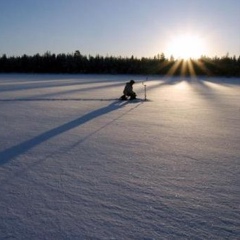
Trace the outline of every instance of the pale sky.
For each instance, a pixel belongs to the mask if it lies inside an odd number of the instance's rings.
[[[37,53],[42,54],[48,51],[52,53],[72,53],[78,50],[84,55],[94,55],[99,54],[103,56],[109,55],[118,56],[152,57],[163,52],[167,55],[167,50],[169,43],[181,35],[185,34],[197,36],[204,41],[204,48],[202,54],[210,57],[227,55],[225,54],[240,56],[240,0],[0,0],[0,55],[5,54],[9,56],[33,55]]]

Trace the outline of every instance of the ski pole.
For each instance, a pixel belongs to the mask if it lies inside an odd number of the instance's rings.
[[[142,83],[144,87],[144,99],[146,102],[147,98],[146,87],[146,83],[145,85],[143,81]]]
[[[147,86],[144,81],[142,83],[144,87],[144,100],[146,101],[147,100],[147,96],[146,87]],[[146,77],[146,82],[148,79],[148,77]]]

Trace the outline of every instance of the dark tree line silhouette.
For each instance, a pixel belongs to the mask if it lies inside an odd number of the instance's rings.
[[[51,52],[47,52],[42,55],[38,54],[31,56],[25,55],[8,57],[4,53],[0,58],[0,72],[3,73],[79,73],[112,74],[148,74],[171,75],[200,75],[223,76],[240,76],[240,55],[237,59],[236,55],[230,58],[228,54],[222,57],[216,57],[212,58],[204,56],[196,60],[191,59],[187,61],[176,59],[174,57],[166,58],[164,53],[160,54],[151,58],[122,57],[106,56],[104,57],[99,55],[93,56],[82,55],[78,49],[73,54],[52,54]]]

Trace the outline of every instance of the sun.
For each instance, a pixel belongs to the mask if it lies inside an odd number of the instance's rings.
[[[203,39],[198,36],[194,35],[187,34],[183,35],[180,35],[176,37],[175,36],[172,40],[171,39],[167,48],[167,53],[175,58],[180,59],[178,58],[186,60],[192,58],[192,59],[196,59],[203,55],[205,49]]]

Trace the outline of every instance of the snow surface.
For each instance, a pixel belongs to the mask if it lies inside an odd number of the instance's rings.
[[[240,90],[240,78],[220,78],[148,77],[147,86],[147,101],[122,102],[115,100],[121,95],[125,82],[133,78],[136,82],[134,88],[140,98],[144,98],[143,76],[95,75],[38,75],[0,74],[0,239],[143,239],[240,239],[240,233]]]

